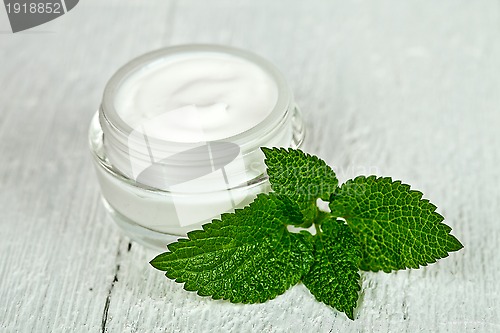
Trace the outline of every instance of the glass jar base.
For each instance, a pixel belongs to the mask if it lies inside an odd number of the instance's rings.
[[[126,235],[134,241],[153,250],[165,251],[167,245],[178,240],[180,238],[186,238],[186,236],[177,235],[173,235],[152,230],[144,227],[131,220],[114,209],[104,197],[101,197],[103,203],[109,214],[124,234]]]
[[[121,213],[122,209],[115,209],[105,197],[106,191],[103,191],[102,202],[112,218],[123,232],[134,241],[151,249],[165,251],[167,245],[178,240],[180,238],[187,238],[186,234],[183,231],[178,234],[172,234],[161,231],[153,230],[145,226],[141,223]],[[108,178],[113,179],[117,177],[110,168],[102,150],[103,134],[99,125],[97,114],[94,118],[90,131],[91,143],[92,149],[95,155],[98,177],[101,173],[105,176],[99,177],[103,189],[111,187],[105,185],[109,182]],[[305,128],[300,110],[295,106],[292,111],[292,131],[289,147],[293,148],[297,148],[301,146],[304,140],[305,134]],[[266,192],[269,190],[268,185],[262,185],[261,182],[267,182],[265,178],[261,178],[258,183],[248,184],[247,191],[251,191],[254,196],[261,192]],[[146,195],[151,193],[151,190],[144,193],[136,193],[138,197],[146,198]],[[193,226],[192,230],[201,229],[201,223],[197,226]],[[129,202],[127,202],[120,207],[128,207]],[[113,198],[114,194],[107,193],[108,197]],[[248,205],[250,202],[246,200],[243,204]],[[123,184],[129,184],[125,180]],[[209,223],[210,219],[203,223]],[[154,197],[156,201],[159,198]]]

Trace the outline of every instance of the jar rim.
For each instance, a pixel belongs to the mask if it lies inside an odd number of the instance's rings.
[[[125,80],[134,73],[144,67],[160,59],[179,54],[208,53],[216,53],[229,55],[244,59],[258,66],[275,81],[278,92],[277,100],[273,108],[265,118],[256,125],[242,132],[219,140],[238,143],[241,146],[245,146],[247,136],[255,136],[258,132],[265,133],[270,131],[286,118],[293,100],[293,96],[287,81],[279,70],[269,61],[249,51],[227,46],[214,44],[185,44],[162,48],[142,55],[131,60],[117,70],[108,81],[104,90],[100,111],[101,116],[108,126],[112,128],[114,133],[127,137],[135,130],[119,116],[114,104],[116,94]]]

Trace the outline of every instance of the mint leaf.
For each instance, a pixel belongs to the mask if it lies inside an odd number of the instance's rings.
[[[418,268],[434,262],[438,259],[448,256],[448,252],[462,249],[462,245],[454,236],[450,235],[451,228],[441,222],[445,219],[441,215],[435,212],[436,207],[427,200],[422,199],[422,192],[410,190],[410,186],[397,181],[393,182],[391,178],[378,178],[374,176],[366,177],[360,176],[343,184],[331,197],[329,206],[334,217],[341,217],[345,219],[352,231],[357,237],[363,250],[361,269],[375,271],[388,271],[409,268]]]
[[[187,238],[168,245],[169,252],[161,254],[151,261],[152,266],[166,272],[167,277],[183,284],[187,291],[197,291],[198,295],[244,303],[264,302],[281,294],[301,279],[316,299],[344,313],[353,320],[360,289],[359,269],[388,272],[399,269],[415,268],[432,263],[463,247],[457,239],[450,234],[451,228],[443,223],[444,218],[435,211],[436,207],[409,186],[390,178],[358,177],[339,187],[335,174],[322,160],[298,150],[272,148],[262,148],[273,193],[259,194],[253,203],[232,213],[222,214],[221,218],[203,226],[203,230],[191,231]],[[313,236],[305,230],[295,233],[288,232],[288,226],[307,228],[313,224],[318,232]],[[329,202],[330,212],[320,211],[316,204],[318,198]]]
[[[258,195],[254,202],[243,209],[221,215],[221,219],[204,225],[202,230],[188,232],[188,239],[182,239],[167,246],[170,252],[161,254],[151,261],[151,265],[158,269],[166,272],[166,276],[180,283],[185,283],[184,289],[197,292],[201,296],[211,296],[215,299],[226,299],[232,302],[253,303],[264,302],[283,293],[291,286],[297,283],[304,274],[308,272],[312,261],[313,245],[309,235],[288,232],[286,225],[296,223],[295,219],[300,219],[301,215],[297,207],[288,200],[279,198],[275,193]]]
[[[358,268],[361,257],[361,249],[355,237],[347,225],[342,221],[337,221],[331,219],[324,220],[321,226],[322,232],[318,234],[314,237],[314,261],[309,272],[302,280],[304,284],[318,300],[335,308],[340,311],[345,312],[350,319],[354,319],[353,311],[356,306],[360,289]]]
[[[338,181],[334,172],[325,162],[317,157],[305,153],[300,150],[277,148],[261,148],[265,156],[265,163],[267,167],[267,172],[272,189],[278,194],[288,196],[290,199],[298,204],[304,216],[304,221],[308,222],[303,226],[307,227],[311,225],[311,221],[315,219],[318,211],[316,204],[318,198],[328,201],[331,194],[337,189]]]

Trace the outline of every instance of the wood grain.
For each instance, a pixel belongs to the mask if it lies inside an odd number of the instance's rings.
[[[500,262],[497,249],[500,242],[498,167],[500,163],[500,3],[496,1],[342,1],[324,0],[273,2],[263,0],[173,1],[108,1],[86,0],[62,17],[24,33],[10,34],[5,11],[0,10],[0,332],[448,332],[500,332]],[[273,61],[289,79],[309,127],[305,150],[319,155],[335,167],[341,181],[359,174],[389,175],[412,185],[435,203],[466,248],[438,263],[419,270],[363,274],[363,298],[355,322],[315,301],[301,284],[274,300],[258,305],[239,305],[198,297],[172,282],[147,264],[156,253],[149,252],[120,234],[103,209],[87,146],[87,129],[92,115],[97,110],[105,82],[118,67],[133,57],[155,48],[182,43],[221,43],[249,49]]]

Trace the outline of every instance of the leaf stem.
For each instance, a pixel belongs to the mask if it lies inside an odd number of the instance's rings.
[[[330,213],[318,210],[317,215],[314,220],[313,223],[317,225],[321,225],[322,224],[324,220],[328,219],[332,218],[331,217]]]
[[[316,235],[320,235],[322,233],[320,227],[321,226],[317,223],[314,223],[314,224],[316,231]]]

